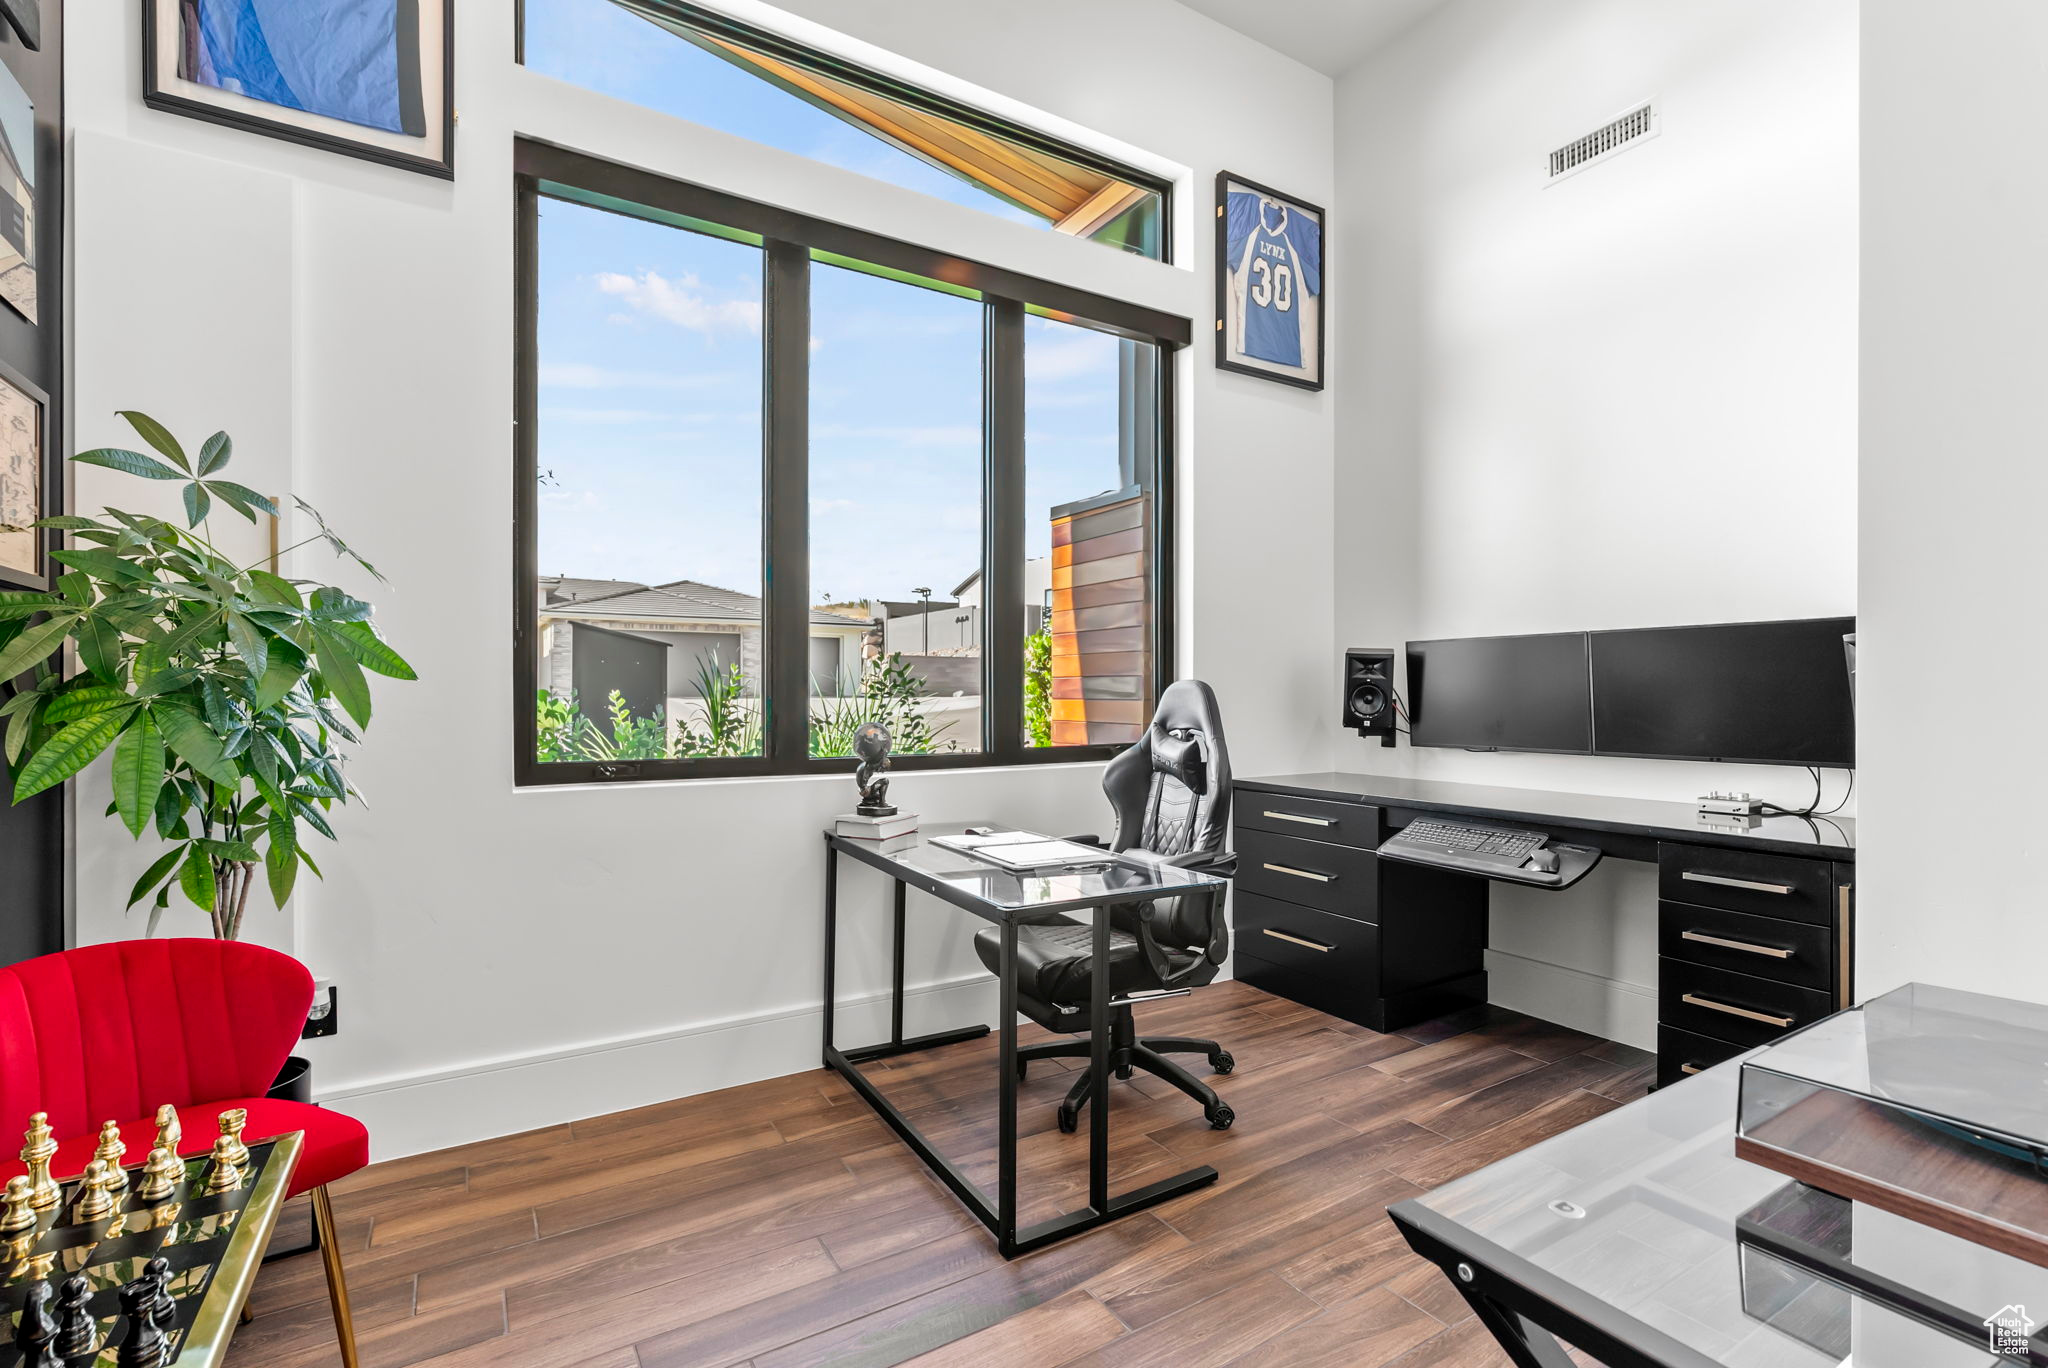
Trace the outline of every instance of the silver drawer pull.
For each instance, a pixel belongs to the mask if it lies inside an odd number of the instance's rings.
[[[1323,953],[1331,952],[1335,947],[1267,928],[1261,928],[1264,935]]]
[[[1685,940],[1716,947],[1784,960],[1792,957],[1793,952],[1786,949],[1759,945],[1715,936],[1691,930],[1683,932],[1681,938]]]
[[[1701,1068],[1689,1062],[1685,1062],[1680,1065],[1680,1072],[1687,1075],[1695,1075],[1704,1071]]]
[[[1705,999],[1693,994],[1687,993],[1682,996],[1682,1002],[1698,1007],[1752,1020],[1778,1028],[1786,1028],[1792,1024],[1793,1018],[1768,1014]]]
[[[1325,883],[1334,882],[1338,876],[1310,871],[1264,861],[1263,867],[1270,871],[1319,882]]]
[[[1755,881],[1699,872],[1687,871],[1682,873],[1682,880],[1776,895],[1790,895],[1796,890],[1790,885]]]
[[[1269,810],[1264,810],[1263,817],[1322,827],[1332,827],[1337,824],[1335,820]]]

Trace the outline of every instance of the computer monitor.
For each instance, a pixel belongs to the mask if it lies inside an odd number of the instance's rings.
[[[1572,633],[1409,642],[1406,650],[1412,744],[1424,746],[1587,754],[1593,745],[1587,634]]]
[[[1850,675],[1844,659],[1844,637],[1856,631],[1854,618],[1819,619],[1597,632],[1591,634],[1594,748],[1605,755],[1850,768],[1854,763],[1854,722]]]

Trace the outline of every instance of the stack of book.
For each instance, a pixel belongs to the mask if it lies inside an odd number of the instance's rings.
[[[918,825],[918,815],[914,813],[901,812],[887,817],[873,817],[854,814],[842,814],[834,818],[834,830],[837,835],[851,839],[882,842],[892,840],[916,832]]]

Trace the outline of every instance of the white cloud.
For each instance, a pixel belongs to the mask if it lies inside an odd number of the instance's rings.
[[[640,370],[621,370],[594,364],[575,362],[544,363],[539,367],[538,380],[543,387],[596,390],[638,388],[643,389],[690,390],[722,387],[743,382],[744,377],[729,373],[676,373]]]
[[[713,338],[721,331],[760,332],[761,308],[759,300],[741,298],[715,299],[705,292],[698,278],[689,272],[670,278],[652,270],[642,270],[637,276],[611,272],[597,274],[594,280],[600,292],[623,301],[633,311]],[[615,320],[631,315],[613,315]]]

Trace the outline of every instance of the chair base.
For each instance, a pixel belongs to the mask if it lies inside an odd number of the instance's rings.
[[[1235,1059],[1215,1041],[1180,1037],[1137,1037],[1133,1009],[1127,1005],[1116,1009],[1112,1017],[1108,1064],[1118,1079],[1128,1079],[1137,1068],[1164,1080],[1203,1105],[1205,1115],[1214,1129],[1228,1129],[1235,1121],[1235,1111],[1210,1087],[1165,1055],[1172,1053],[1204,1054],[1217,1075],[1231,1073]],[[1080,1108],[1087,1103],[1093,1088],[1092,1042],[1085,1038],[1022,1046],[1017,1051],[1017,1073],[1022,1080],[1029,1061],[1056,1058],[1081,1058],[1092,1062],[1080,1072],[1058,1110],[1058,1125],[1063,1132],[1072,1133],[1078,1129]]]

